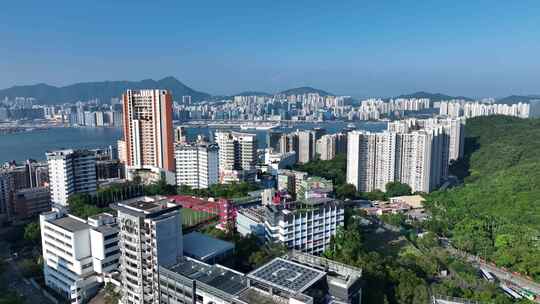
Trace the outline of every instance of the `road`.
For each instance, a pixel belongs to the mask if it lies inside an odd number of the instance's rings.
[[[457,249],[452,246],[448,240],[444,239],[440,239],[443,246],[451,253],[458,256],[466,258],[470,262],[477,268],[483,268],[489,271],[496,277],[501,281],[507,281],[521,288],[527,289],[539,295],[540,295],[540,284],[530,280],[521,276],[487,263],[483,261],[478,257],[464,252]],[[540,303],[540,299],[535,302]]]

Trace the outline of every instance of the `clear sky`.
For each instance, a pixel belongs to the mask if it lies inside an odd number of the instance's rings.
[[[193,88],[215,94],[231,94],[246,90],[276,91],[297,86],[310,85],[338,94],[361,96],[388,96],[421,90],[472,96],[500,96],[512,94],[540,94],[540,0],[484,1],[464,0],[442,1],[437,0],[319,1],[315,0],[229,1],[180,0],[170,1],[148,0],[36,1],[12,0],[3,2],[0,11],[0,88],[43,82],[54,85],[64,85],[83,81],[156,79],[172,75]]]

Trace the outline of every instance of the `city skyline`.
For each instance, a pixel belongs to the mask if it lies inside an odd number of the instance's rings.
[[[62,2],[55,7],[36,2],[32,5],[13,3],[5,4],[0,16],[7,26],[0,33],[0,37],[7,47],[0,51],[0,68],[11,73],[0,76],[0,87],[5,88],[15,85],[43,83],[60,86],[84,81],[159,78],[174,75],[194,88],[217,95],[225,95],[250,90],[274,92],[288,88],[310,85],[338,94],[360,96],[391,96],[418,91],[427,91],[475,97],[521,94],[538,94],[535,81],[540,71],[535,55],[540,49],[538,37],[540,4],[536,1],[524,1],[494,5],[486,1],[449,3],[339,3],[302,2],[265,4],[241,3],[233,7],[218,3],[163,4],[159,12],[161,17],[142,22],[137,18],[118,18],[127,15],[138,15],[156,8],[148,4],[98,3],[91,6]]]

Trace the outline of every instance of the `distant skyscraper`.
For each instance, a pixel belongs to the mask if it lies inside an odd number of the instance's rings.
[[[280,151],[280,140],[283,134],[282,132],[276,131],[271,131],[267,133],[267,139],[266,137],[267,144],[267,148],[271,148],[275,152],[279,152],[284,153],[288,151]]]
[[[7,172],[1,172],[0,170],[0,216],[9,216],[8,212],[10,211],[9,209],[10,196],[12,190],[13,192],[10,174]],[[0,222],[2,219],[0,218]]]
[[[124,140],[126,144],[127,166],[133,168],[156,167],[171,172],[175,170],[174,158],[172,116],[172,96],[168,90],[128,90],[123,96],[124,130]]]
[[[316,141],[316,152],[321,160],[330,160],[335,158],[336,154],[345,152],[344,149],[344,143],[343,134],[328,134],[324,135]]]
[[[308,131],[298,131],[298,152],[297,150],[298,157],[298,163],[304,164],[312,160],[315,152],[314,147],[315,136],[314,132]]]
[[[176,127],[174,131],[174,141],[177,143],[186,143],[187,141],[186,131],[185,127],[181,126],[177,127]]]
[[[192,101],[192,96],[188,95],[184,95],[186,96],[182,96],[182,102],[186,105],[191,105]]]
[[[60,205],[67,206],[69,197],[76,193],[95,193],[97,189],[96,164],[96,158],[93,152],[86,150],[59,150],[46,153],[49,169],[49,174],[51,197],[52,202]]]
[[[540,116],[540,99],[534,99],[536,100],[531,100],[529,104],[530,109],[529,112],[529,117],[532,118],[539,118]]]

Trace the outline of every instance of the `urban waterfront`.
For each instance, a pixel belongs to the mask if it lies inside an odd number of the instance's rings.
[[[15,160],[20,161],[28,159],[34,159],[38,160],[45,159],[45,151],[64,148],[104,148],[110,145],[116,145],[116,141],[122,137],[122,130],[118,128],[51,128],[44,130],[38,130],[2,135],[0,135],[0,161],[3,162]],[[296,129],[304,130],[318,127],[323,128],[329,133],[333,133],[338,132],[346,128],[348,123],[339,121],[332,122],[310,123],[297,123],[294,128],[282,129],[274,129],[277,130],[292,131]],[[188,139],[193,140],[199,135],[208,136],[217,130],[225,130],[220,128],[208,127],[186,127]],[[358,122],[354,124],[356,128],[371,131],[378,131],[383,130],[386,126],[386,122]],[[270,130],[242,130],[238,127],[233,129],[238,131],[257,134],[258,148],[265,148],[266,144],[266,135]]]

